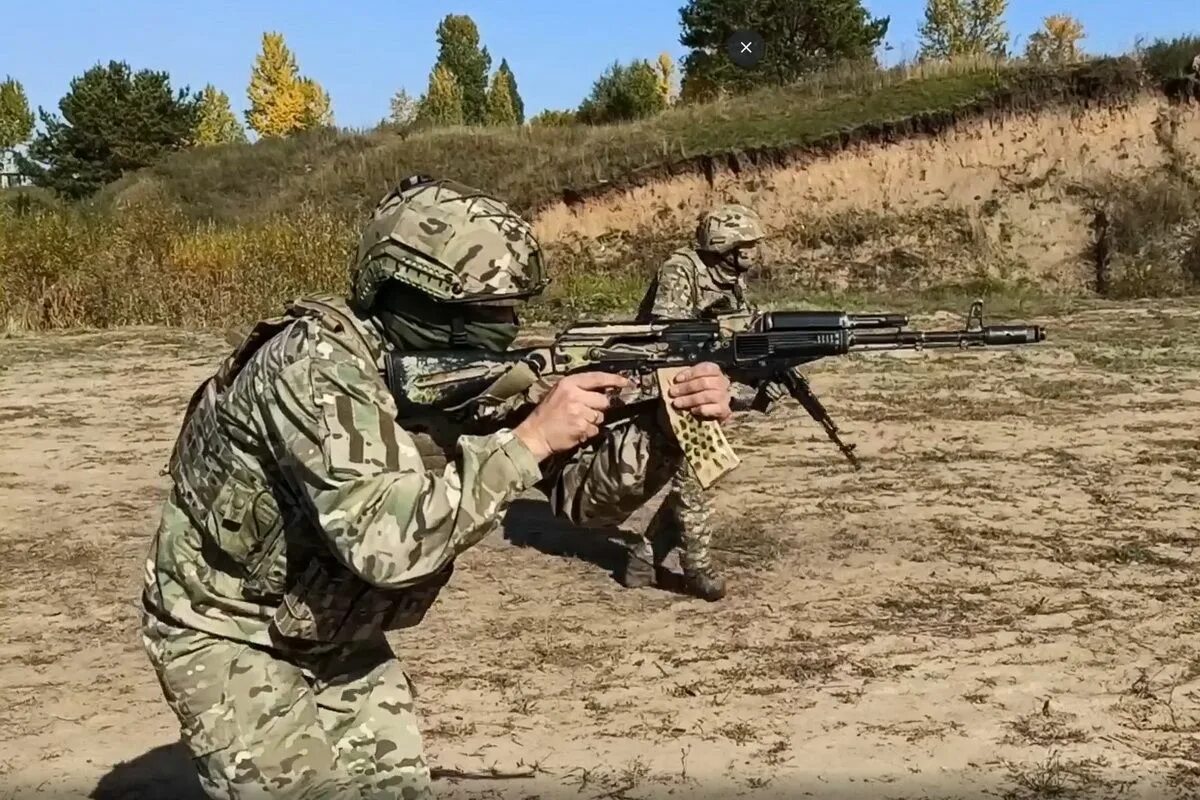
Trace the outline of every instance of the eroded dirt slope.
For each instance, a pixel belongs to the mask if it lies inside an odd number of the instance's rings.
[[[1162,176],[1168,163],[1200,170],[1200,106],[1170,106],[1160,94],[1147,94],[1132,102],[1007,115],[965,123],[938,135],[862,145],[788,166],[718,173],[712,183],[703,175],[681,176],[569,206],[563,203],[546,209],[537,218],[539,237],[551,245],[581,237],[602,242],[627,235],[675,238],[691,234],[699,211],[715,203],[735,201],[753,205],[776,236],[766,245],[769,263],[788,264],[787,278],[806,288],[872,288],[963,281],[975,278],[1026,279],[1048,287],[1075,291],[1093,284],[1096,210],[1120,198],[1122,182]],[[629,254],[620,247],[588,245],[598,262],[629,260]]]
[[[1047,321],[1051,341],[1019,352],[851,358],[814,369],[811,379],[864,457],[864,470],[853,473],[805,415],[792,408],[738,422],[731,433],[745,463],[714,495],[728,532],[717,544],[734,589],[727,602],[709,605],[657,590],[623,590],[610,576],[618,550],[607,538],[558,526],[533,499],[518,504],[501,535],[471,553],[424,627],[395,641],[417,684],[429,750],[446,797],[645,797],[720,792],[745,796],[894,797],[1064,796],[1188,797],[1200,792],[1200,664],[1196,426],[1200,419],[1200,303],[1155,309],[1126,304]],[[174,724],[137,642],[135,608],[144,553],[165,484],[160,476],[186,397],[224,349],[215,337],[136,328],[116,333],[0,339],[0,796],[195,797]]]

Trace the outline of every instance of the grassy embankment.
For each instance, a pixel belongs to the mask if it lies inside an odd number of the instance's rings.
[[[293,139],[183,152],[109,187],[88,206],[65,208],[34,193],[23,203],[0,203],[0,319],[12,330],[136,324],[222,326],[276,310],[281,302],[302,292],[343,290],[347,260],[361,216],[399,177],[416,172],[450,176],[499,193],[525,213],[678,175],[796,164],[854,145],[936,133],[983,116],[1126,100],[1142,90],[1144,76],[1130,59],[1103,59],[1063,69],[973,63],[879,71],[845,70],[798,85],[701,106],[675,109],[651,120],[620,126],[505,130],[446,130],[404,135],[384,130],[363,133],[321,132]],[[597,258],[597,241],[568,237],[546,242],[556,280],[533,314],[546,320],[581,314],[629,312],[651,269],[689,231],[674,223],[621,232],[610,241],[609,258]],[[937,303],[958,299],[962,291],[990,291],[1020,303],[1039,294],[1037,287],[996,286],[966,276],[960,281],[919,287],[921,298]],[[848,214],[844,219],[806,227],[804,246],[869,236],[879,219]],[[796,285],[783,269],[763,284],[774,299],[813,294],[811,286]],[[1199,207],[1194,190],[1181,199],[1172,184],[1175,214]],[[873,300],[860,293],[836,298],[849,306]],[[949,212],[948,224],[963,222]]]

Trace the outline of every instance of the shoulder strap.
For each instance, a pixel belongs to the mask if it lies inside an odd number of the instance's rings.
[[[707,271],[707,266],[696,250],[692,249],[686,249],[685,254],[692,267],[692,271],[690,276],[691,300],[692,315],[697,315],[701,313],[700,302],[700,275],[702,270]]]
[[[173,467],[178,458],[179,445],[185,428],[203,397],[210,392],[215,395],[227,388],[245,365],[264,344],[292,323],[296,319],[283,316],[261,320],[254,323],[226,357],[222,361],[215,372],[198,386],[190,397],[180,423],[180,433],[167,465],[160,474],[167,474]],[[237,334],[232,330],[227,338],[231,341],[238,341],[233,337]]]

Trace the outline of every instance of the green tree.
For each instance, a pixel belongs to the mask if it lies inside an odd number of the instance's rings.
[[[807,74],[843,61],[873,60],[875,51],[887,33],[890,17],[872,18],[859,0],[689,0],[680,10],[682,30],[680,43],[691,49],[683,61],[681,94],[690,99],[699,99],[723,90],[740,91],[764,83],[789,83]],[[739,67],[730,60],[726,51],[727,40],[737,29],[754,29],[765,38],[766,50],[761,62],[749,69]]]
[[[525,109],[524,104],[519,92],[515,76],[511,70],[506,59],[502,59],[497,71],[505,74],[507,78],[513,106],[516,116],[516,120],[519,125],[525,123]]]
[[[417,116],[418,120],[431,126],[451,126],[464,124],[463,92],[452,72],[446,67],[440,64],[435,66],[431,72],[429,84],[426,94],[420,101]]]
[[[0,151],[11,150],[25,143],[32,135],[35,121],[22,84],[10,76],[0,83]]]
[[[563,127],[578,123],[576,112],[567,110],[559,110],[545,109],[530,119],[530,126],[547,127]]]
[[[454,76],[461,90],[462,100],[463,122],[470,125],[482,124],[486,121],[488,77],[491,66],[491,58],[485,46],[481,48],[478,28],[470,16],[450,14],[443,18],[437,29],[439,52],[435,66],[444,67]]]
[[[493,77],[488,94],[486,124],[493,126],[512,126],[517,124],[517,116],[507,75],[498,69]]]
[[[666,108],[666,99],[659,90],[659,77],[654,67],[646,60],[635,60],[626,66],[614,61],[594,84],[590,94],[581,105],[577,114],[579,121],[589,124],[601,124],[639,119],[651,116]]]
[[[200,94],[197,124],[193,139],[195,145],[204,146],[229,143],[241,143],[247,141],[245,131],[232,110],[228,95],[211,84],[207,84]]]
[[[30,175],[36,185],[48,187],[67,198],[84,198],[125,173],[151,165],[169,152],[190,146],[199,116],[199,99],[186,88],[173,92],[166,72],[143,70],[133,73],[127,63],[112,61],[107,66],[97,65],[72,80],[68,91],[58,104],[62,120],[40,108],[38,114],[45,131],[34,138],[28,149],[28,157],[16,156],[23,172]]]
[[[1079,21],[1068,15],[1057,14],[1044,17],[1042,28],[1029,36],[1025,54],[1027,59],[1036,63],[1053,63],[1057,64],[1070,63],[1078,60],[1080,56],[1078,44],[1084,36],[1083,26]]]
[[[922,58],[950,58],[967,55],[989,55],[1004,56],[1007,49],[1008,35],[1003,18],[1009,0],[927,0],[924,23],[920,26],[921,54]]]

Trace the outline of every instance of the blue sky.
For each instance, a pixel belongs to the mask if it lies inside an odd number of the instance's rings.
[[[436,52],[435,27],[446,13],[468,13],[476,22],[496,64],[505,56],[515,72],[529,115],[543,108],[574,108],[606,65],[615,59],[652,58],[663,50],[680,57],[678,10],[683,0],[462,0],[446,3],[397,0],[379,4],[354,0],[227,0],[204,2],[42,0],[6,4],[4,42],[0,49],[0,75],[10,74],[24,83],[32,105],[55,109],[71,78],[98,62],[126,60],[135,68],[167,69],[175,85],[198,89],[209,81],[228,93],[237,111],[242,111],[252,62],[264,30],[281,31],[296,55],[302,72],[318,80],[331,94],[338,125],[366,128],[387,115],[390,96],[401,86],[415,96],[423,92]],[[1045,15],[1064,11],[1082,20],[1088,35],[1083,44],[1090,53],[1127,51],[1138,36],[1178,35],[1200,28],[1200,0],[1011,0],[1006,20],[1019,48]],[[891,17],[888,62],[916,54],[924,0],[865,0],[874,15]]]

